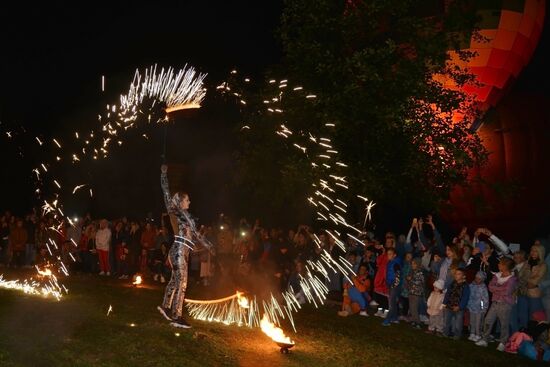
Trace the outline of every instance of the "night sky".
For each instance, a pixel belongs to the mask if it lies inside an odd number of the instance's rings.
[[[110,5],[48,2],[30,5],[18,2],[0,10],[2,84],[0,100],[0,120],[4,126],[24,126],[28,131],[48,137],[58,136],[78,130],[93,129],[97,124],[96,117],[109,102],[117,101],[118,95],[126,89],[136,68],[152,65],[182,67],[186,62],[209,74],[207,84],[211,86],[224,79],[230,70],[237,68],[247,75],[260,76],[268,67],[281,61],[281,49],[275,35],[282,8],[282,1],[248,2],[166,2],[157,1],[140,4],[136,2],[114,2]],[[208,221],[222,211],[230,212],[233,205],[229,185],[234,167],[233,154],[235,148],[234,123],[237,118],[233,111],[217,102],[207,102],[204,108],[190,118],[179,116],[171,127],[167,143],[168,163],[179,164],[189,175],[184,181],[192,196],[193,210]],[[92,211],[96,215],[116,216],[127,213],[137,216],[158,211],[161,204],[158,176],[163,130],[158,128],[148,145],[138,139],[123,151],[115,152],[108,162],[101,162],[87,171],[97,187],[95,200],[71,203],[76,212]],[[36,164],[36,157],[29,152],[22,158],[17,153],[17,148],[1,137],[0,142],[0,162],[3,171],[0,186],[0,210],[11,208],[17,212],[25,211],[33,202],[30,168]],[[513,91],[549,95],[549,85],[540,81],[550,79],[548,71],[549,28],[547,24],[533,60],[523,72]],[[106,77],[106,93],[101,93],[101,75]],[[74,174],[69,170],[63,176]]]
[[[2,37],[0,119],[4,127],[24,126],[28,130],[46,137],[61,136],[77,130],[89,130],[97,126],[96,117],[108,103],[116,102],[119,95],[127,89],[136,69],[152,65],[182,67],[187,63],[208,74],[207,87],[217,85],[234,67],[253,76],[260,75],[266,67],[279,61],[282,53],[274,34],[281,11],[280,1],[248,3],[202,2],[156,2],[147,5],[128,2],[102,6],[95,2],[87,5],[72,3],[40,3],[31,7],[21,3],[0,12],[0,26]],[[190,173],[184,180],[185,189],[191,192],[194,211],[210,220],[221,211],[230,211],[232,204],[227,192],[233,167],[235,113],[229,107],[207,101],[201,112],[190,117],[175,115],[175,121],[169,128],[167,147],[167,163],[183,165],[183,171]],[[96,215],[143,215],[150,211],[158,212],[161,201],[158,178],[163,130],[153,131],[148,145],[137,137],[121,151],[113,153],[107,162],[100,162],[86,171],[86,177],[93,177],[96,195],[94,201],[87,200],[71,203],[76,211],[91,211]],[[36,156],[27,150],[24,158],[17,154],[17,148],[1,138],[0,162],[3,168],[0,199],[0,210],[11,209],[20,213],[28,208],[34,199],[30,168],[36,165]],[[101,75],[106,76],[106,92],[101,94]],[[64,175],[83,174],[70,169]]]

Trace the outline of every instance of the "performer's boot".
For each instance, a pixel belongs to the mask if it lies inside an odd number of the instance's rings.
[[[175,327],[189,329],[187,328],[191,328],[191,325],[182,317],[180,317],[176,320],[169,324]]]

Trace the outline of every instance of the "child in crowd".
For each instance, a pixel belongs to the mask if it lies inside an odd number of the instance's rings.
[[[386,249],[388,261],[386,268],[386,284],[389,290],[389,310],[387,316],[382,325],[384,326],[388,326],[392,323],[398,323],[398,303],[401,290],[402,277],[401,270],[402,269],[399,258],[397,258],[396,251],[393,247]]]
[[[445,327],[443,334],[447,337],[450,337],[452,332],[453,339],[458,340],[462,337],[464,311],[469,301],[470,289],[466,282],[465,271],[461,268],[457,268],[454,272],[454,279],[447,290],[443,303],[445,307],[444,309]]]
[[[427,312],[429,316],[429,324],[427,332],[432,333],[442,334],[444,327],[443,309],[444,307],[443,302],[445,295],[443,292],[444,286],[443,280],[436,280],[433,284],[433,290],[430,295],[427,302]]]
[[[485,323],[482,337],[475,345],[486,347],[488,344],[488,339],[494,324],[498,317],[501,327],[499,343],[497,347],[497,351],[504,351],[509,334],[510,318],[512,307],[515,302],[514,296],[517,285],[517,279],[512,272],[514,266],[512,260],[508,258],[502,258],[499,262],[498,266],[499,270],[494,276],[489,284],[489,290],[492,294],[492,303],[485,318]]]
[[[483,320],[485,314],[489,306],[489,296],[487,287],[485,283],[486,275],[483,271],[478,271],[474,280],[470,285],[470,296],[467,307],[469,311],[470,319],[470,335],[468,340],[476,342],[481,340]]]
[[[337,314],[341,316],[348,316],[352,311],[351,304],[354,303],[358,304],[360,308],[359,315],[362,316],[368,316],[366,309],[371,299],[371,298],[368,292],[370,288],[370,280],[368,276],[367,266],[363,264],[359,267],[359,271],[358,275],[353,277],[353,285],[346,283],[343,288],[347,291],[347,296],[350,301],[343,300],[344,308]],[[343,297],[347,297],[345,293]]]
[[[413,327],[420,329],[421,328],[419,312],[420,303],[424,299],[425,285],[425,280],[422,268],[421,267],[421,258],[414,258],[411,263],[411,272],[408,277],[408,283],[409,308],[411,315],[411,319]]]

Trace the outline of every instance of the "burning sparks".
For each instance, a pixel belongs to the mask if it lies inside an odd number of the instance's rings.
[[[37,267],[37,279],[29,278],[31,279],[17,280],[5,280],[0,273],[0,288],[22,291],[23,293],[31,295],[39,295],[45,297],[53,297],[59,300],[62,298],[64,293],[66,294],[67,290],[64,286],[59,284],[57,277],[53,274],[50,268],[41,269]]]
[[[123,109],[122,116],[127,112],[134,112],[138,106],[142,104],[145,98],[150,98],[166,104],[166,113],[192,108],[199,108],[206,92],[202,85],[206,74],[198,74],[193,67],[185,67],[176,73],[173,68],[163,69],[157,72],[157,66],[155,65],[145,70],[144,76],[137,70],[127,95],[121,96],[121,108]]]

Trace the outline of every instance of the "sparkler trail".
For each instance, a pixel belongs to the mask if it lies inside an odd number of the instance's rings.
[[[333,228],[325,228],[324,232],[330,236],[341,249],[345,250],[345,245],[340,238],[350,237],[359,243],[364,243],[355,236],[364,232],[347,222],[343,215],[348,215],[347,209],[348,205],[342,199],[349,188],[346,178],[345,170],[348,166],[339,159],[338,152],[333,146],[331,138],[324,136],[318,136],[306,131],[292,131],[284,119],[284,107],[282,103],[283,97],[289,97],[284,93],[301,93],[297,96],[305,99],[304,103],[312,103],[317,99],[317,95],[305,92],[302,86],[293,87],[290,92],[280,91],[289,84],[288,78],[281,80],[277,88],[277,79],[270,79],[267,84],[273,86],[273,96],[265,96],[260,105],[256,106],[249,106],[241,93],[233,92],[239,88],[227,82],[221,84],[215,89],[229,95],[238,96],[243,108],[250,108],[255,112],[259,110],[273,116],[279,115],[282,123],[278,124],[275,133],[284,139],[292,139],[291,146],[297,149],[309,159],[312,168],[319,178],[318,184],[312,183],[313,195],[306,197],[306,202],[315,208],[318,216],[318,220],[326,225],[333,223]],[[349,280],[354,273],[351,264],[342,256],[335,259],[323,248],[320,255],[317,259],[307,261],[305,265],[304,274],[299,276],[299,282],[304,295],[307,301],[317,307],[325,302],[328,293],[328,289],[324,282],[330,281],[330,273],[340,272]],[[292,314],[301,308],[292,288],[276,297],[272,295],[269,301],[262,301],[263,314],[275,325],[281,324],[279,318],[287,315],[294,329]],[[333,121],[323,124],[326,131],[320,131],[329,137],[336,125]],[[367,202],[366,216],[365,221],[370,218],[374,202],[359,196]],[[314,241],[320,249],[321,242],[318,237],[314,234]],[[247,130],[253,129],[254,125],[246,124]],[[234,70],[230,73],[235,76],[238,72]],[[247,77],[246,83],[251,83]]]

